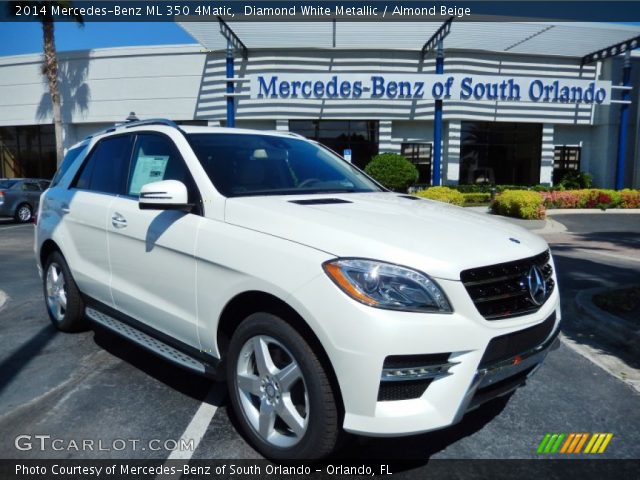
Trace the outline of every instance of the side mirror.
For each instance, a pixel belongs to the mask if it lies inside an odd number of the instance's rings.
[[[188,195],[186,186],[181,182],[174,180],[168,180],[145,184],[141,188],[139,198],[139,208],[142,210],[176,210],[188,212],[192,209],[193,205],[188,203]]]

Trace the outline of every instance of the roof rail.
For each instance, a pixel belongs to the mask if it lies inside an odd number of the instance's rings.
[[[180,127],[180,126],[171,120],[167,119],[159,118],[153,118],[155,119],[150,119],[133,121],[121,123],[108,128],[97,132],[84,138],[83,140],[89,140],[95,136],[113,132],[120,129],[126,129],[139,126],[150,125],[163,125],[168,126],[174,128],[178,130],[184,134],[184,131]]]
[[[181,130],[179,126],[174,122],[172,120],[160,118],[156,118],[152,119],[140,120],[128,122],[118,125],[118,127],[130,128],[139,126],[150,125],[162,125],[169,126],[176,129]]]
[[[307,138],[302,135],[298,134],[294,132],[286,131],[272,130],[271,132],[275,133],[289,136],[306,140]]]

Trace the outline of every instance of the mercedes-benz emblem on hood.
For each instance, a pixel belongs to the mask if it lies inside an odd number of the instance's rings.
[[[527,278],[529,293],[532,300],[538,306],[544,303],[546,295],[546,282],[542,270],[537,265],[533,265],[529,271]]]

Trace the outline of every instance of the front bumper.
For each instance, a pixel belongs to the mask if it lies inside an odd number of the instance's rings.
[[[399,436],[416,434],[447,427],[460,421],[466,412],[495,397],[506,394],[523,384],[542,362],[557,335],[560,321],[559,296],[557,287],[539,311],[532,314],[498,321],[487,321],[479,314],[461,282],[438,280],[455,307],[453,314],[427,314],[391,311],[368,307],[353,301],[336,288],[327,278],[318,277],[293,295],[296,306],[310,322],[325,349],[333,367],[339,384],[345,411],[343,427],[348,432],[370,436]],[[432,380],[418,398],[380,402],[379,395],[385,359],[391,356],[421,356],[446,354],[447,373]],[[535,347],[515,352],[512,356],[487,363],[485,356],[492,340],[538,327],[546,322],[553,322],[549,332]]]

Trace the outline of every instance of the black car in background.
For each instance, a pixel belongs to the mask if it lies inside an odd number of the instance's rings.
[[[50,181],[42,179],[14,178],[8,179],[0,179],[0,217],[13,217],[17,222],[22,223],[29,222],[32,218],[34,213],[37,209],[41,193],[48,188]]]

